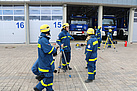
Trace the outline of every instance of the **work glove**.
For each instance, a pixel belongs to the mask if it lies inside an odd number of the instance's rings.
[[[61,66],[58,66],[58,68],[61,68]]]
[[[65,50],[61,49],[60,48],[60,53],[62,51],[63,52]]]
[[[53,56],[56,56],[57,54],[57,50],[54,54],[53,52]]]
[[[60,46],[56,47],[56,49],[60,48],[58,47]]]

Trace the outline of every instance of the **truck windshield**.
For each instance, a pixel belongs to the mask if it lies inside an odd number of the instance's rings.
[[[103,19],[103,26],[115,26],[115,20],[113,19]]]
[[[80,18],[73,19],[75,18],[71,19],[71,24],[86,24],[86,22],[87,24],[86,19],[80,19],[82,18],[78,19]]]

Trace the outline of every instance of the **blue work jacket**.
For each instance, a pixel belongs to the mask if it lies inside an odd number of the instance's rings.
[[[47,34],[42,33],[41,34],[38,41],[38,60],[39,58],[38,65],[38,69],[40,73],[47,73],[47,77],[49,77],[53,75],[52,72],[53,72],[55,67],[54,68],[54,64],[53,55],[51,55],[57,51],[55,47],[51,46],[50,42],[49,41],[50,38],[45,35]]]
[[[65,50],[67,52],[71,52],[70,40],[71,40],[75,39],[65,30],[64,30],[57,36],[59,37],[56,42],[58,43],[59,46],[60,44],[60,48],[63,43],[64,45],[63,50]]]
[[[112,33],[108,32],[107,35],[108,38],[111,38],[111,41],[113,38],[112,38]],[[109,40],[109,39],[108,39]]]
[[[101,38],[101,32],[99,28],[96,32],[96,37],[98,40],[99,41],[103,40]]]
[[[88,40],[86,47],[86,56],[85,60],[87,61],[89,65],[93,62],[96,62],[97,60],[97,54],[98,42],[97,37],[96,39],[95,35],[91,35],[91,39]]]

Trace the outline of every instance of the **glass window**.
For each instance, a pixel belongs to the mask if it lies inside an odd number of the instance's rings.
[[[2,16],[0,16],[0,22],[2,20]]]
[[[51,10],[41,10],[41,14],[51,14]]]
[[[38,5],[32,5],[28,7],[31,9],[35,9],[33,8],[38,9],[41,7]]]
[[[31,10],[30,9],[29,14],[40,14],[40,10]]]
[[[137,12],[137,9],[135,9],[135,12]]]
[[[137,17],[137,13],[134,13],[134,17]]]
[[[13,10],[3,10],[3,15],[13,15]]]
[[[41,16],[41,20],[51,20],[51,16]]]
[[[104,26],[109,26],[107,25],[111,26],[115,26],[115,20],[110,18],[110,19],[108,18],[104,18],[102,21],[102,22]]]
[[[2,15],[2,10],[0,10],[0,15]]]
[[[29,19],[32,20],[40,20],[40,16],[29,16]]]
[[[83,19],[84,20],[80,19],[82,20],[78,19],[73,19],[72,21],[71,19],[71,24],[87,24],[86,19],[85,20]]]
[[[52,10],[52,14],[62,14],[63,13],[62,10]]]
[[[14,10],[14,15],[24,15],[24,10]]]
[[[60,6],[55,5],[57,6],[52,6],[52,9],[62,9],[62,7]]]
[[[14,9],[24,9],[24,6],[22,5],[14,5]]]
[[[62,20],[62,16],[52,16],[52,20]]]
[[[51,6],[49,5],[41,5],[41,9],[51,9]]]
[[[12,21],[13,20],[13,16],[3,16],[3,20],[8,21]]]
[[[134,18],[134,22],[137,22],[137,18]]]
[[[3,5],[3,7],[1,8],[6,9],[12,9],[13,8],[12,5]]]
[[[24,21],[24,16],[14,16],[14,21]]]

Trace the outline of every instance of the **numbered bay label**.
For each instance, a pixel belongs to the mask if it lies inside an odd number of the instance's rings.
[[[54,22],[54,27],[57,28],[61,28],[61,22]]]
[[[17,28],[24,28],[24,22],[17,22],[16,24]]]

